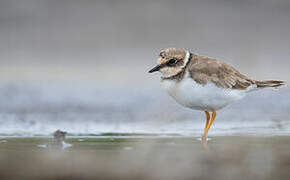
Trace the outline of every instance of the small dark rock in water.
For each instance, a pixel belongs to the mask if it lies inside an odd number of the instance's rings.
[[[67,134],[67,132],[59,130],[56,130],[53,134],[54,139],[53,137],[53,143],[57,143],[55,144],[62,143],[64,141]]]
[[[66,137],[67,133],[67,132],[59,130],[57,130],[53,133],[53,137],[52,141],[48,144],[48,148],[52,150],[62,150],[66,148],[67,147],[71,146],[70,144],[66,144],[64,141]]]

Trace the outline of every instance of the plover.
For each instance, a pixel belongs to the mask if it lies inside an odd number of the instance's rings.
[[[158,71],[162,73],[161,82],[168,93],[176,101],[183,106],[191,109],[204,111],[206,115],[206,123],[203,135],[201,140],[206,141],[207,134],[216,117],[216,111],[221,109],[232,103],[245,97],[249,92],[269,87],[277,87],[285,84],[285,82],[273,80],[261,81],[255,80],[247,77],[231,66],[217,59],[199,55],[183,49],[172,48],[161,50],[156,66],[148,72],[150,73]]]

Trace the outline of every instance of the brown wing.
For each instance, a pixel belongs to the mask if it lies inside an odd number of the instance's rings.
[[[255,83],[255,82],[239,72],[231,66],[226,64],[221,61],[207,57],[196,55],[193,54],[192,59],[192,60],[188,66],[188,70],[190,74],[190,75],[197,83],[204,84],[211,82],[217,85],[218,87],[223,88],[241,89],[245,89],[251,85]]]

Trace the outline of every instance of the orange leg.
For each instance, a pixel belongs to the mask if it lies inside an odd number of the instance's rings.
[[[210,113],[207,111],[205,111],[206,117],[206,122],[205,129],[206,129],[209,123],[210,117]]]
[[[216,117],[216,110],[213,110],[212,112],[212,116],[209,122],[208,118],[209,120],[208,116],[209,118],[209,113],[206,111],[207,120],[205,129],[204,130],[204,135],[203,133],[202,140],[205,141],[206,141],[206,139],[208,132]]]

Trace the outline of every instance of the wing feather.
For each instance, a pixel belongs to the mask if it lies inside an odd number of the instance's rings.
[[[210,82],[214,83],[217,87],[228,89],[228,88],[235,89],[240,89],[240,90],[248,88],[250,85],[255,84],[255,81],[250,79],[246,76],[242,74],[234,68],[231,66],[219,60],[203,56],[195,55],[194,53],[193,58],[193,59],[188,66],[188,70],[190,74],[190,75],[196,82],[204,85]]]

